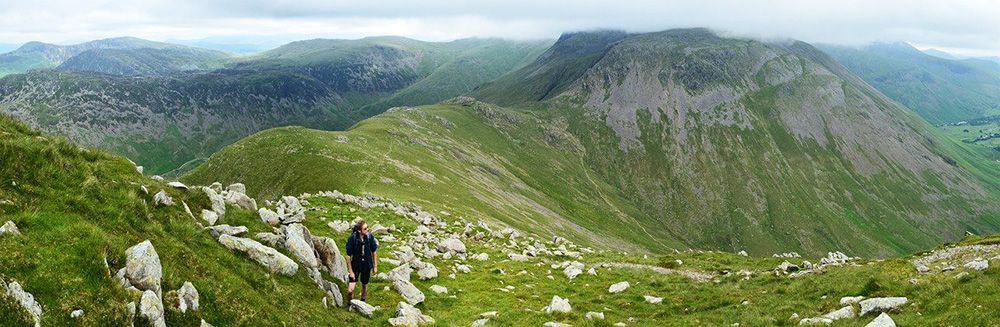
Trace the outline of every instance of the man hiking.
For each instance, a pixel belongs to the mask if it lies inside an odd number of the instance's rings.
[[[362,287],[360,301],[366,301],[367,287],[372,273],[377,273],[377,253],[378,243],[372,234],[368,230],[368,226],[365,221],[359,219],[356,223],[351,234],[346,241],[346,245],[347,263],[349,275],[349,282],[347,292],[347,300],[348,304],[352,300],[357,282],[360,280]]]

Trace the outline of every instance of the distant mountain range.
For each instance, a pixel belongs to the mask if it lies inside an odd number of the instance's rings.
[[[922,52],[906,43],[877,43],[861,47],[853,47],[824,45],[818,47],[886,95],[916,112],[933,124],[952,123],[991,115],[1000,114],[1000,67],[997,63],[979,59],[947,59]]]

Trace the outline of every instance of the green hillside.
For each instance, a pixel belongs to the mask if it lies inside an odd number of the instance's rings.
[[[432,103],[466,92],[530,61],[547,46],[547,42],[524,42],[494,39],[471,39],[442,43],[426,42],[394,37],[382,37],[357,40],[313,40],[296,42],[265,53],[226,64],[224,68],[205,70],[223,64],[218,52],[176,48],[128,50],[90,50],[71,58],[56,70],[39,70],[0,78],[0,112],[10,114],[48,132],[67,136],[82,144],[101,147],[128,156],[154,174],[172,173],[190,162],[204,159],[222,146],[263,129],[280,126],[299,125],[323,129],[342,129],[394,105]]]
[[[510,94],[511,109],[465,99],[449,104],[396,110],[362,122],[343,133],[291,128],[264,131],[223,149],[184,178],[201,184],[212,180],[247,182],[261,196],[335,189],[358,193],[369,192],[484,219],[493,219],[521,228],[539,225],[572,233],[580,242],[637,245],[653,252],[686,247],[766,254],[791,250],[815,254],[839,249],[853,255],[888,256],[926,248],[968,232],[994,232],[1000,225],[994,200],[999,189],[996,162],[981,160],[984,152],[944,138],[914,114],[892,102],[818,50],[802,42],[774,44],[742,39],[721,38],[706,30],[675,30],[629,36],[607,43],[609,32],[564,36],[560,41],[599,40],[599,46],[582,47],[556,44],[533,63],[473,92],[486,98],[499,98],[507,85],[519,85]],[[518,91],[535,84],[558,85],[559,94],[540,96]],[[555,82],[537,72],[570,72],[578,79]]]
[[[977,59],[954,60],[937,57],[922,52],[905,43],[878,43],[862,47],[851,47],[823,45],[819,48],[887,96],[918,113],[925,119],[934,124],[953,123],[993,115],[1000,113],[1000,67],[996,63]]]
[[[32,69],[49,68],[54,68],[71,58],[81,53],[91,50],[118,49],[161,49],[180,48],[195,49],[182,46],[130,37],[119,37],[92,41],[73,45],[57,45],[38,42],[28,42],[12,52],[0,54],[0,77],[10,74],[24,73]]]
[[[513,234],[458,213],[431,214],[385,199],[350,197],[332,193],[299,196],[306,209],[303,224],[314,237],[326,236],[339,243],[347,236],[327,226],[331,222],[364,218],[373,226],[391,226],[388,232],[380,232],[380,273],[393,270],[411,245],[415,250],[426,243],[436,253],[434,240],[458,237],[465,245],[465,254],[449,258],[416,253],[416,264],[437,266],[438,276],[423,280],[412,272],[411,282],[425,297],[416,307],[437,326],[466,325],[484,318],[487,325],[518,326],[558,322],[581,326],[607,326],[617,322],[632,326],[698,325],[793,325],[838,310],[848,310],[851,315],[835,322],[839,326],[863,326],[879,313],[852,317],[881,297],[906,297],[906,304],[883,307],[899,325],[975,325],[1000,323],[1000,316],[989,308],[997,291],[997,267],[971,268],[977,257],[994,258],[1000,254],[997,237],[971,237],[913,257],[875,260],[837,256],[798,258],[749,257],[724,252],[696,251],[638,254],[604,243],[592,250],[551,236],[571,231],[538,226]],[[152,301],[162,301],[164,322],[170,326],[196,326],[205,322],[216,326],[305,325],[388,325],[398,303],[405,300],[389,280],[373,278],[368,303],[380,307],[370,318],[341,307],[324,305],[325,295],[304,272],[305,262],[292,276],[275,275],[243,253],[227,250],[201,225],[207,222],[188,215],[183,208],[213,210],[208,197],[197,188],[184,191],[140,175],[124,158],[77,146],[30,129],[12,119],[0,115],[0,220],[17,226],[18,234],[0,233],[0,277],[6,288],[16,283],[38,303],[40,325],[151,325],[140,310],[130,313],[126,304],[139,301],[138,291],[124,289],[114,272],[128,263],[127,249],[148,239],[162,268],[162,297],[151,296]],[[258,233],[275,231],[254,213],[231,204],[217,223],[248,227],[247,236],[267,243]],[[34,319],[11,294],[0,291],[0,321],[9,326],[31,326]],[[198,291],[198,310],[179,311],[177,289],[189,281]],[[555,295],[569,300],[570,311],[548,313],[543,309]],[[471,108],[424,108],[425,115],[439,114],[461,123],[453,113]],[[153,194],[163,191],[172,198],[173,205],[156,205]],[[324,271],[322,278],[332,281],[342,297],[345,286]],[[846,305],[841,298],[856,296],[873,299]],[[618,294],[608,290],[622,281],[630,285]],[[520,114],[494,115],[500,125],[506,117],[528,117]],[[798,270],[775,270],[789,260]],[[309,132],[299,129],[285,128],[267,132]],[[291,251],[278,247],[282,256],[295,257]],[[448,293],[434,293],[432,286],[444,287]],[[929,272],[916,272],[925,265]],[[467,272],[455,268],[465,264]],[[599,312],[601,318],[586,317]]]

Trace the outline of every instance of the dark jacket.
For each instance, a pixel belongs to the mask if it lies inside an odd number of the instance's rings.
[[[373,253],[377,251],[378,246],[378,242],[370,232],[367,237],[361,237],[360,233],[354,232],[348,238],[346,244],[346,254],[351,257],[351,261],[352,269],[356,271],[370,270],[373,266]]]

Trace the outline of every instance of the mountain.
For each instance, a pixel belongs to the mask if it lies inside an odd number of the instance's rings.
[[[122,49],[93,49],[82,52],[66,60],[55,69],[64,70],[87,71],[119,75],[164,75],[176,72],[206,70],[223,68],[227,62],[234,60],[229,54],[219,51],[177,46],[158,49],[154,48]]]
[[[1000,228],[993,202],[1000,187],[995,162],[980,159],[983,152],[943,137],[911,111],[895,103],[820,51],[802,42],[773,43],[721,37],[700,28],[638,34],[602,31],[566,34],[532,63],[473,91],[472,96],[504,107],[464,97],[438,106],[400,108],[361,122],[345,132],[325,132],[299,128],[266,130],[224,148],[184,178],[198,184],[213,180],[246,182],[261,197],[336,189],[356,193],[369,192],[468,217],[497,220],[518,228],[560,230],[585,244],[606,244],[659,251],[686,247],[769,253],[792,250],[815,254],[833,250],[877,256],[905,253],[962,235],[965,231],[984,232]]]
[[[960,58],[947,52],[942,51],[935,49],[925,49],[927,50],[922,50],[922,52],[928,55],[944,59],[953,60],[958,60],[962,58]]]
[[[238,205],[241,185],[211,185],[229,199],[218,202],[226,212],[212,225],[199,213],[217,210],[201,187],[178,188],[140,174],[125,158],[96,149],[89,149],[31,129],[11,118],[0,115],[0,254],[0,321],[9,326],[54,325],[148,326],[337,325],[399,325],[404,318],[435,321],[437,325],[491,324],[535,327],[550,322],[578,325],[603,325],[627,321],[629,326],[698,325],[795,325],[838,315],[840,325],[858,325],[890,319],[901,325],[995,325],[1000,317],[985,311],[995,300],[999,236],[973,236],[920,253],[883,260],[832,253],[821,257],[788,253],[758,256],[699,250],[655,253],[626,253],[609,243],[590,248],[560,237],[567,229],[509,229],[466,216],[428,211],[389,199],[330,192],[285,197],[279,207],[301,209],[301,223],[291,222],[292,211],[278,229],[261,220],[257,212]],[[348,234],[328,226],[348,225],[356,218],[366,219],[379,240],[379,273],[371,279],[366,303],[379,308],[367,316],[336,304],[345,297],[344,268],[342,245]],[[235,241],[253,245],[257,252],[226,248]],[[503,112],[492,112],[496,125],[505,122]],[[478,115],[467,107],[449,111]],[[260,200],[260,207],[275,210],[275,205]],[[307,261],[318,253],[318,264]],[[568,307],[566,312],[545,309]]]
[[[97,40],[73,45],[64,46],[37,42],[29,42],[11,52],[0,54],[0,77],[10,74],[23,73],[29,70],[39,68],[52,68],[58,66],[68,59],[88,50],[109,49],[140,49],[144,48],[159,49],[177,47],[176,45],[151,41],[130,37],[122,37]]]
[[[549,44],[542,42],[521,42],[493,39],[473,39],[442,43],[425,42],[401,38],[384,37],[358,40],[316,40],[296,42],[256,56],[225,64],[224,69],[185,71],[193,60],[212,66],[218,63],[216,52],[206,50],[168,49],[85,52],[69,59],[56,70],[36,70],[0,78],[0,112],[11,114],[43,130],[64,135],[81,144],[104,147],[126,155],[143,165],[153,174],[166,173],[211,154],[224,145],[266,128],[288,125],[300,125],[324,129],[343,129],[392,105],[432,103],[469,91],[478,84],[491,80],[530,61]]]
[[[994,63],[976,59],[952,60],[932,56],[922,52],[905,43],[878,43],[859,48],[824,45],[819,47],[825,52],[880,91],[894,100],[913,110],[933,124],[952,123],[996,114],[1000,112],[1000,66]]]

